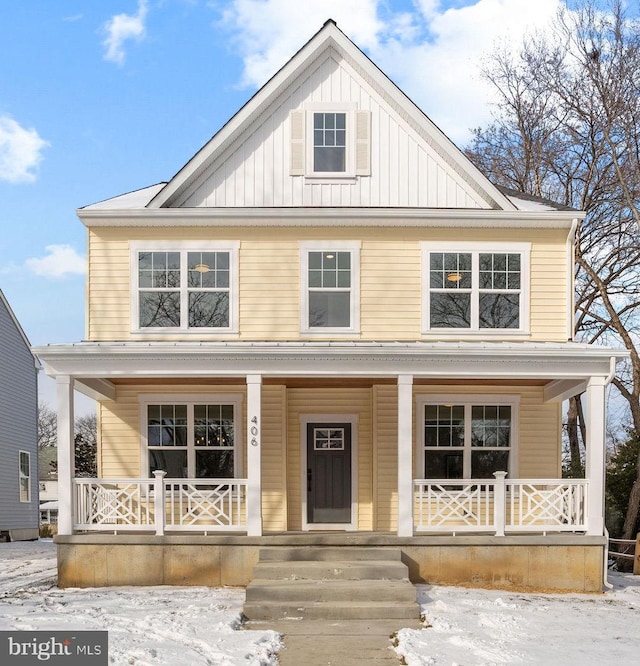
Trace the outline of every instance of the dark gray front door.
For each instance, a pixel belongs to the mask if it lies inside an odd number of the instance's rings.
[[[307,427],[307,523],[351,523],[351,424],[347,423],[328,424],[324,423],[309,423]]]

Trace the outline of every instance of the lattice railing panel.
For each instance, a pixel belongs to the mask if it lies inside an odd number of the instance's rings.
[[[208,480],[204,483],[202,479],[165,482],[167,504],[166,529],[193,529],[211,531],[243,528],[245,512],[246,482],[226,479]]]
[[[447,480],[437,480],[426,482],[417,481],[414,485],[416,493],[415,501],[416,529],[424,531],[434,530],[447,531],[490,531],[494,529],[493,502],[493,482],[473,481],[458,482]]]
[[[586,529],[586,481],[565,479],[553,484],[546,481],[510,481],[506,483],[509,505],[507,510],[506,529],[517,530],[526,530],[532,528],[577,531]]]

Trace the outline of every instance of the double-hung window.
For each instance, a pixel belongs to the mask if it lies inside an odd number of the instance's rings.
[[[436,400],[420,399],[418,406],[418,441],[422,443],[421,468],[418,472],[426,479],[493,479],[493,473],[497,471],[509,472],[513,463],[518,402],[515,398],[506,402],[504,396],[484,396],[480,399],[476,397],[452,396]]]
[[[333,178],[339,183],[349,182],[357,177],[371,175],[371,114],[369,110],[359,109],[356,103],[342,103],[338,104],[320,102],[308,104],[303,108],[291,110],[289,123],[290,143],[289,167],[291,176],[305,176],[313,181],[318,180],[324,183]]]
[[[28,503],[31,499],[31,476],[30,453],[23,451],[19,451],[18,475],[19,485],[19,498],[20,502]]]
[[[164,243],[133,243],[132,247],[131,270],[133,281],[132,306],[132,328],[137,331],[158,330],[200,331],[204,329],[221,332],[233,332],[237,330],[237,244],[198,243],[191,245]]]
[[[359,242],[309,242],[301,244],[301,300],[302,304],[301,321],[301,330],[305,332],[341,332],[348,333],[357,331],[359,327]]]
[[[450,243],[423,243],[424,327],[425,332],[467,331],[474,332],[501,331],[526,332],[528,328],[528,291],[530,246],[526,244],[488,244],[458,245]]]
[[[171,401],[161,396],[144,400],[142,416],[144,449],[143,453],[148,461],[149,477],[156,470],[164,470],[169,478],[233,478],[239,475],[239,462],[238,445],[240,440],[239,427],[240,399],[236,396],[209,397],[204,399]]]
[[[347,146],[346,141],[346,126],[347,114],[332,112],[314,112],[313,117],[313,171],[317,173],[324,173],[329,172],[342,173],[346,171]]]

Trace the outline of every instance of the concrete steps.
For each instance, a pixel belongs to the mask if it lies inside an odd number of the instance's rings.
[[[310,547],[306,548],[261,549],[259,561],[254,568],[254,578],[247,588],[244,615],[250,620],[275,620],[288,618],[342,620],[363,619],[416,619],[420,610],[416,602],[415,589],[408,579],[408,570],[401,560],[401,551],[396,549],[366,548],[332,548]]]

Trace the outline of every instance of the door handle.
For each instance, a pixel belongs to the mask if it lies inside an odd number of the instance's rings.
[[[308,467],[307,474],[307,492],[311,492],[312,480],[312,470]]]

